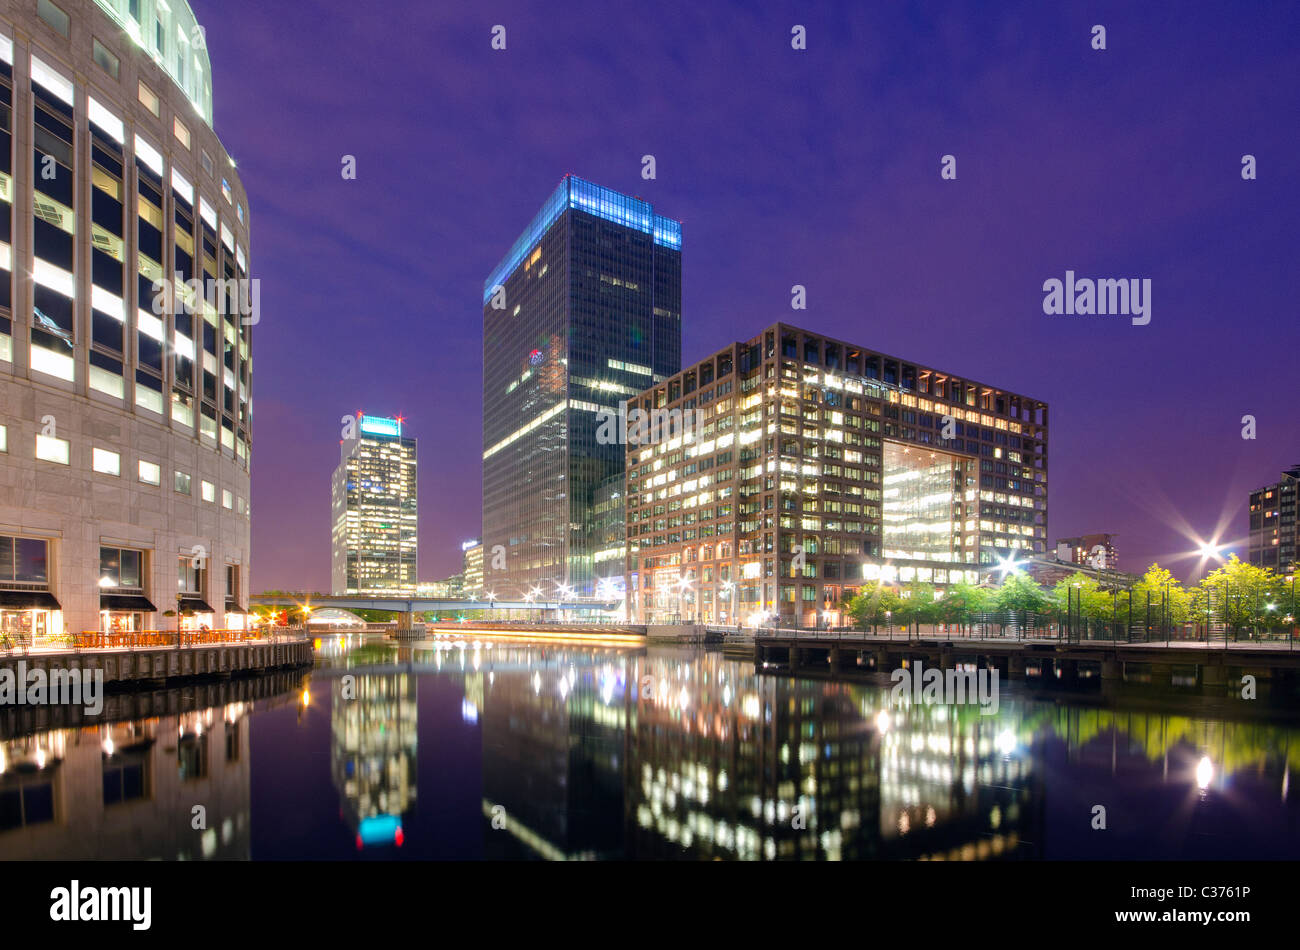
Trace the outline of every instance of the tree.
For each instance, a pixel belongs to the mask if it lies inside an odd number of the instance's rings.
[[[900,606],[894,613],[894,619],[905,627],[913,624],[932,623],[936,622],[937,610],[935,599],[935,590],[932,584],[921,582],[911,582],[903,588],[900,597]]]
[[[1078,617],[1098,621],[1112,619],[1114,599],[1113,593],[1107,589],[1102,589],[1096,579],[1080,572],[1076,573],[1059,581],[1054,587],[1050,598],[1052,606],[1059,617],[1067,617],[1069,612]]]
[[[1017,572],[1012,572],[1005,577],[1002,583],[993,593],[993,608],[1000,611],[1030,613],[1034,614],[1046,612],[1051,605],[1049,597],[1037,583],[1027,576]]]
[[[1207,575],[1194,593],[1193,606],[1199,616],[1205,616],[1213,622],[1225,622],[1233,633],[1245,627],[1272,626],[1281,624],[1290,595],[1284,580],[1270,568],[1256,566],[1242,561],[1233,553],[1227,563]]]
[[[1145,617],[1147,612],[1148,596],[1152,615],[1158,623],[1166,605],[1172,622],[1183,622],[1189,619],[1192,597],[1168,570],[1159,567],[1158,563],[1153,563],[1138,582],[1131,589],[1127,598],[1131,604],[1134,618]]]
[[[903,602],[894,589],[879,584],[861,589],[848,603],[847,612],[865,630],[869,624],[874,629],[891,619],[890,614],[896,614],[903,606]]]
[[[951,586],[946,593],[935,605],[935,612],[940,623],[957,624],[959,628],[972,622],[976,615],[989,610],[990,590],[963,581]]]

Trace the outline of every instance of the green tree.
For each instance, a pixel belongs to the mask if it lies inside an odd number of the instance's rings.
[[[1001,611],[1029,613],[1034,614],[1047,612],[1052,603],[1049,597],[1033,579],[1017,572],[1007,574],[1000,586],[994,591],[992,600],[994,609]]]
[[[1284,623],[1285,605],[1289,602],[1290,592],[1284,580],[1270,568],[1256,566],[1241,561],[1234,553],[1226,564],[1207,575],[1194,593],[1193,606],[1199,616],[1208,616],[1214,622],[1225,622],[1233,634],[1245,629],[1280,626]]]
[[[903,606],[903,601],[894,589],[879,584],[862,588],[848,603],[847,612],[864,630],[870,625],[875,630],[880,625],[891,621]]]
[[[961,628],[972,623],[976,615],[990,609],[991,593],[988,589],[963,581],[951,586],[946,593],[935,605],[935,612],[939,622],[957,625],[960,633]]]

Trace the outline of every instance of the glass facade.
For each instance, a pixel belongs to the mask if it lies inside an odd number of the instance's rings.
[[[558,585],[568,585],[579,595],[593,595],[600,575],[620,576],[620,559],[597,559],[609,514],[594,513],[600,484],[623,473],[624,446],[597,441],[599,411],[617,412],[619,403],[679,369],[681,344],[680,225],[656,214],[650,205],[568,175],[484,285],[484,489],[483,510],[485,585],[502,595],[520,597],[534,588],[551,597]],[[493,560],[497,544],[505,551],[505,569]]]

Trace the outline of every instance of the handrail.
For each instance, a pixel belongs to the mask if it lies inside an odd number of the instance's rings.
[[[201,631],[155,631],[151,630],[127,632],[85,631],[73,635],[73,649],[114,649],[144,647],[184,647],[274,639],[275,635],[268,635],[258,630],[226,629]]]

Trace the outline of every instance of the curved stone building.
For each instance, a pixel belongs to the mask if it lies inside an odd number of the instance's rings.
[[[248,205],[234,165],[212,128],[212,80],[204,33],[184,0],[12,0],[0,8],[0,641],[54,642],[83,631],[243,626],[250,562],[251,332],[257,320],[256,285],[249,281]]]

